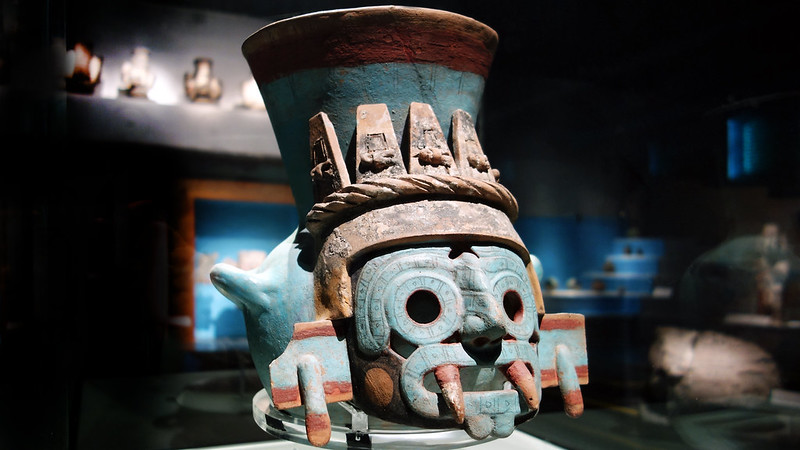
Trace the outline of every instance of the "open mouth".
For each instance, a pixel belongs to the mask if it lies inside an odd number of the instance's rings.
[[[536,369],[539,360],[531,343],[511,340],[502,340],[500,353],[491,365],[481,363],[471,356],[460,343],[425,345],[415,350],[403,364],[401,379],[402,390],[411,409],[425,417],[439,417],[449,414],[473,437],[481,439],[491,434],[500,437],[508,436],[514,430],[514,417],[521,412],[520,396],[531,411],[538,411],[541,385]]]

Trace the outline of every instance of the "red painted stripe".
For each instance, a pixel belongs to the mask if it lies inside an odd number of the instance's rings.
[[[541,377],[542,387],[547,387],[554,386],[558,384],[558,377],[555,369],[545,369],[541,371]]]
[[[497,34],[488,27],[472,19],[455,14],[429,10],[425,13],[409,8],[374,8],[366,11],[343,13],[329,12],[276,22],[260,30],[245,41],[242,50],[258,83],[266,83],[301,70],[320,68],[349,67],[378,63],[423,63],[443,65],[455,70],[475,73],[487,78],[497,43]]]
[[[272,397],[274,405],[279,409],[283,409],[298,406],[302,403],[300,398],[300,394],[298,386],[293,386],[288,388],[272,388]]]
[[[305,419],[305,424],[307,437],[310,443],[316,447],[320,447],[328,443],[331,435],[331,426],[329,414],[325,414],[307,413]]]
[[[540,329],[544,331],[551,330],[568,330],[584,328],[585,326],[585,320],[583,315],[577,314],[559,314],[547,315],[547,314],[543,317]]]
[[[278,409],[300,406],[302,402],[298,385],[286,388],[272,388],[273,402]],[[333,381],[328,381],[323,383],[323,387],[326,398],[326,402],[331,403],[331,402],[344,401],[351,399],[353,394],[351,382]]]
[[[305,425],[308,430],[314,430],[325,429],[330,427],[330,420],[328,414],[319,414],[311,413],[306,415],[306,421]]]
[[[545,369],[541,371],[542,387],[544,388],[558,385],[558,377],[557,373],[555,369]],[[580,384],[588,384],[588,365],[575,366],[576,374],[578,378]]]
[[[577,389],[567,393],[566,395],[561,395],[564,402],[564,409],[568,416],[573,417],[579,417],[584,412],[584,407],[581,390]]]
[[[571,405],[583,405],[582,392],[578,389],[570,391],[565,395],[561,396],[566,404]]]
[[[328,381],[323,383],[323,386],[326,397],[326,401],[329,403],[339,401],[343,401],[349,399],[348,397],[352,398],[353,391],[351,382],[335,381]]]
[[[322,321],[320,322],[313,322],[299,323],[295,324],[292,340],[297,341],[313,337],[328,336],[336,336],[336,332],[330,321]]]

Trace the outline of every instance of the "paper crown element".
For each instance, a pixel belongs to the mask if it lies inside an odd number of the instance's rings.
[[[451,145],[448,144],[433,110],[428,104],[412,102],[409,108],[402,151],[396,140],[387,107],[383,104],[361,105],[357,108],[357,118],[353,172],[349,172],[335,135],[333,126],[325,113],[319,113],[309,120],[309,130],[315,203],[306,218],[306,227],[318,237],[333,227],[362,210],[378,208],[390,204],[424,199],[463,199],[487,204],[503,211],[512,220],[516,219],[518,212],[517,204],[512,194],[497,181],[499,172],[491,167],[480,145],[471,116],[463,110],[456,110],[452,116]],[[353,176],[356,183],[350,184]]]
[[[518,207],[513,195],[497,181],[498,171],[492,168],[481,147],[471,116],[463,110],[456,110],[451,117],[449,143],[430,105],[413,101],[409,106],[401,146],[397,142],[387,106],[383,104],[359,105],[356,110],[356,124],[352,150],[346,160],[338,144],[334,127],[325,113],[321,112],[309,119],[309,142],[315,203],[306,217],[306,227],[319,247],[315,275],[315,290],[318,318],[348,317],[352,315],[350,267],[359,257],[397,246],[441,241],[452,245],[490,243],[500,244],[515,251],[528,266],[539,312],[544,312],[536,278],[528,252],[513,228],[512,221],[517,217]]]

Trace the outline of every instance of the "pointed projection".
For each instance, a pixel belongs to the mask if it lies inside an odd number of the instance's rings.
[[[474,124],[470,115],[466,112],[462,110],[456,110],[452,118],[452,143],[457,163],[462,175],[464,176],[491,181],[496,181],[499,177],[499,173],[496,169],[492,169],[487,158],[483,152],[482,148],[478,139]]]
[[[458,170],[454,163],[453,158],[439,123],[430,105],[423,103],[411,102],[409,109],[408,123],[405,132],[404,144],[408,145],[409,165],[409,172],[413,174],[442,175],[458,175]]]
[[[328,195],[350,184],[349,176],[333,126],[326,113],[321,112],[309,119],[309,140],[312,166],[311,175],[314,187],[314,202],[320,202]]]
[[[406,173],[388,109],[385,104],[358,105],[357,112],[356,135],[356,182],[360,183],[365,180],[402,175]]]

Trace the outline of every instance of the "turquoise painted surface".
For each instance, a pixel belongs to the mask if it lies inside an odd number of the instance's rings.
[[[539,361],[542,370],[551,369],[556,369],[556,348],[561,345],[566,346],[569,350],[571,355],[573,366],[588,365],[588,360],[585,341],[585,329],[571,329],[565,330],[561,329],[545,330],[540,330],[540,341],[538,345],[538,351]]]
[[[264,386],[271,386],[267,366],[285,350],[292,337],[294,324],[301,322],[310,322],[316,320],[313,285],[313,276],[309,269],[303,268],[299,262],[304,260],[302,253],[303,249],[296,241],[297,231],[294,232],[271,252],[261,266],[255,270],[245,271],[228,264],[217,264],[212,268],[211,279],[214,286],[243,312],[251,355],[258,370],[259,376]]]
[[[437,366],[444,364],[453,364],[460,367],[482,366],[491,367],[498,367],[520,360],[530,364],[534,369],[537,386],[540,386],[541,379],[537,354],[529,343],[503,341],[501,352],[490,364],[477,360],[467,352],[461,344],[438,344],[423,346],[414,351],[404,363],[402,369],[402,392],[410,407],[423,416],[436,417],[440,414],[437,395],[423,386],[423,377]],[[503,389],[496,390],[473,392],[464,392],[465,397],[474,396],[481,398],[488,407],[482,410],[466,411],[466,415],[491,414],[511,414],[510,419],[513,423],[513,416],[521,412],[516,391]],[[513,402],[506,401],[510,392]]]
[[[442,364],[496,368],[521,360],[532,367],[537,390],[541,390],[541,371],[550,368],[579,365],[587,362],[583,329],[542,331],[538,355],[527,340],[537,328],[530,285],[522,261],[509,250],[495,247],[474,246],[472,251],[453,256],[447,247],[413,248],[382,255],[364,266],[356,295],[355,325],[360,347],[367,341],[378,344],[373,350],[380,351],[390,344],[384,334],[390,327],[404,337],[420,344],[402,364],[399,382],[408,407],[423,416],[440,417],[438,395],[424,386],[424,375]],[[315,321],[312,273],[302,263],[306,259],[296,231],[279,245],[257,270],[246,271],[224,264],[215,265],[210,275],[214,285],[243,311],[251,353],[264,386],[299,387],[308,410],[321,415],[326,411],[323,384],[328,381],[352,383],[348,360],[356,356],[349,353],[345,341],[336,337],[312,337],[291,342],[295,323]],[[515,417],[521,412],[518,392],[502,384],[503,380],[478,377],[464,385],[465,429],[478,440],[491,434],[502,438],[513,432]],[[441,294],[452,289],[453,297],[440,298],[441,313],[427,324],[417,324],[413,329],[399,325],[398,318],[413,313],[409,310],[397,311],[397,302],[404,304],[410,293],[421,290]],[[520,340],[516,342],[503,341],[499,355],[475,347],[467,329],[472,318],[498,327],[497,338],[509,333]],[[516,322],[498,302],[510,289],[519,292],[525,314]],[[447,344],[433,343],[460,327],[462,342]],[[439,321],[446,326],[431,340],[426,330],[434,330]],[[480,331],[482,335],[494,337],[494,327]],[[577,382],[572,379],[561,388],[573,390]],[[555,349],[565,347],[570,351],[560,356]],[[397,292],[391,286],[408,288]]]
[[[509,334],[522,341],[527,341],[537,328],[533,293],[527,273],[521,259],[509,250],[491,246],[472,246],[471,251],[451,258],[449,247],[432,247],[405,249],[377,257],[364,265],[355,290],[355,321],[359,348],[369,354],[376,354],[388,346],[391,330],[415,346],[439,343],[457,331],[465,342],[482,337],[490,341]],[[440,313],[436,319],[422,325],[410,317],[407,311],[407,301],[415,291],[429,291],[435,295]],[[518,293],[522,315],[518,318],[508,317],[503,306],[504,293],[511,291]]]
[[[300,340],[291,341],[286,351],[269,366],[274,389],[301,387],[301,391],[307,389],[308,383],[303,383],[302,377],[297,373],[303,371],[303,362],[312,361],[312,368],[318,368],[321,375],[320,384],[331,381],[351,383],[349,360],[346,341],[335,336],[318,336]],[[322,390],[322,404],[325,404],[324,397],[324,390]]]
[[[382,63],[356,67],[315,69],[298,72],[259,87],[270,117],[285,165],[289,173],[301,223],[305,223],[305,216],[313,204],[311,184],[309,174],[311,169],[308,130],[308,119],[321,111],[326,113],[335,127],[342,152],[348,154],[356,123],[356,107],[361,104],[387,104],[399,143],[401,140],[410,102],[423,102],[431,105],[445,132],[450,128],[449,118],[456,109],[466,110],[476,121],[485,82],[484,78],[473,73],[456,71],[440,66],[428,64]]]

